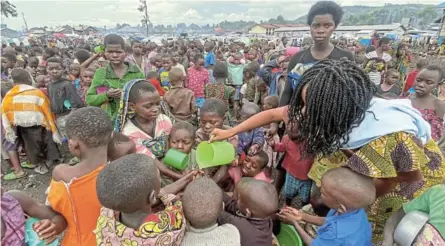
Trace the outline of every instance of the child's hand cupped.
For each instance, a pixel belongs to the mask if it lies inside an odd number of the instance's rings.
[[[303,220],[303,213],[300,211],[296,209],[289,207],[284,207],[278,214],[278,216],[282,222],[289,224],[294,224],[292,223],[297,222]]]
[[[56,239],[56,233],[55,228],[56,230],[56,225],[50,220],[49,219],[45,219],[35,223],[33,226],[34,232],[35,230],[41,240],[46,242],[46,244],[48,244],[52,242]]]

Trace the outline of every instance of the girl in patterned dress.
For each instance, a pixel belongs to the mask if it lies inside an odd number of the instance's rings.
[[[317,157],[308,175],[319,187],[322,175],[329,169],[345,166],[360,174],[373,178],[376,189],[376,200],[366,211],[373,230],[373,243],[380,244],[383,239],[383,230],[386,220],[406,202],[420,195],[431,186],[445,182],[445,166],[444,159],[436,143],[431,137],[431,130],[428,123],[423,119],[418,111],[413,108],[408,100],[389,100],[374,98],[376,87],[363,70],[349,61],[343,59],[339,61],[327,60],[318,63],[304,73],[289,106],[261,112],[233,128],[228,130],[215,129],[211,134],[214,141],[225,139],[234,135],[272,122],[283,121],[287,124],[294,124],[300,135],[299,139],[306,142],[305,151],[309,154],[315,154]],[[282,114],[286,110],[289,120]]]

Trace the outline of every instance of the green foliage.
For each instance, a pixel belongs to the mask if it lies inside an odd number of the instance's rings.
[[[1,0],[1,15],[4,16],[8,18],[9,16],[16,17],[17,17],[17,15],[16,6],[12,4],[8,1],[4,0]]]

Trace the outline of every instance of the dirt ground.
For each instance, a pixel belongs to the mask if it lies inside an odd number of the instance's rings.
[[[16,190],[20,190],[25,192],[29,195],[35,199],[40,202],[45,202],[46,197],[45,192],[49,185],[51,178],[51,171],[44,175],[36,173],[31,169],[25,169],[23,170],[29,174],[25,177],[17,180],[9,181],[1,180],[1,186],[3,191]],[[69,161],[72,157],[68,150],[67,146],[63,146],[59,148],[64,159],[65,160]],[[2,159],[1,162],[2,171],[8,169],[8,162]]]

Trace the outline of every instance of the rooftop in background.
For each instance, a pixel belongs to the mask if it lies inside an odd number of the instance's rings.
[[[348,26],[343,26],[341,25],[336,28],[336,31],[353,31],[372,30],[376,30],[374,31],[381,30],[392,30],[396,29],[400,27],[404,29],[406,29],[404,26],[399,23],[392,23],[394,24],[384,25],[368,25]],[[305,31],[309,31],[311,27],[307,26],[302,26],[298,27],[283,27],[276,29],[275,28],[275,32],[288,32]]]

